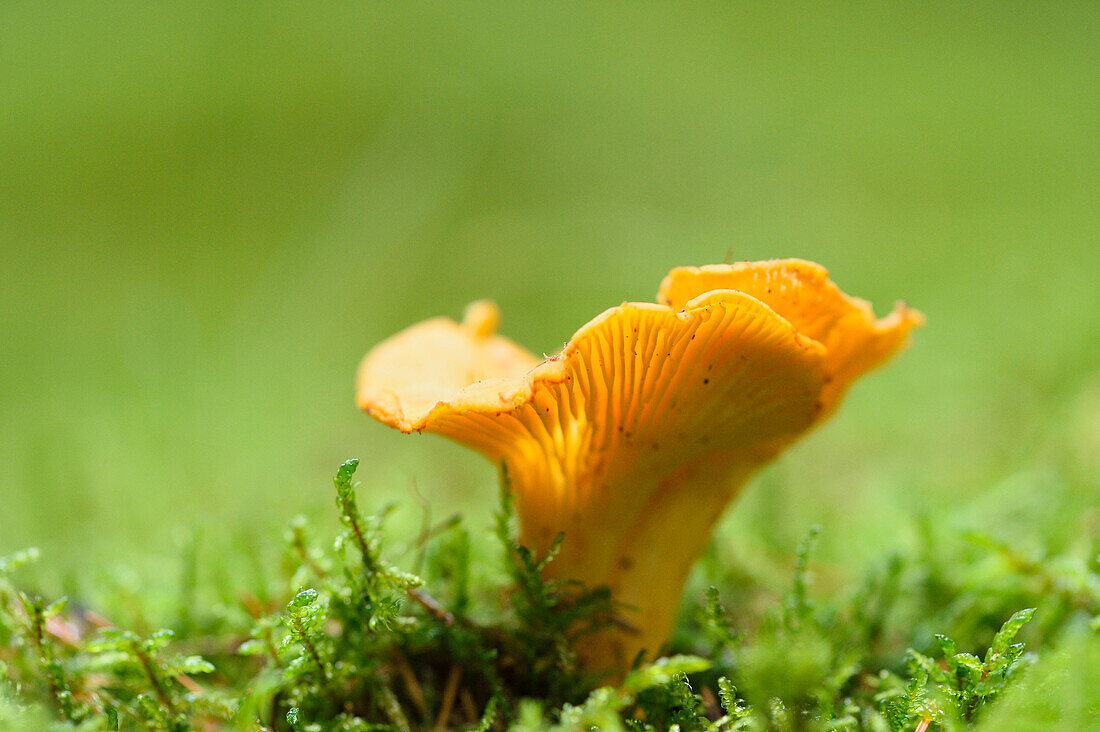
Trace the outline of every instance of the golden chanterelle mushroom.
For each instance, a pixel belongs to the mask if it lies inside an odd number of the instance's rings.
[[[889,316],[876,321],[869,305],[842,293],[819,265],[797,259],[673,269],[659,288],[658,303],[626,303],[608,310],[580,328],[557,356],[541,360],[494,331],[500,315],[491,303],[473,303],[461,324],[441,317],[412,326],[375,347],[363,360],[357,376],[357,403],[376,419],[403,432],[422,431],[444,435],[504,466],[515,494],[523,543],[545,549],[560,531],[566,535],[558,558],[546,567],[549,574],[609,588],[627,622],[586,639],[577,654],[588,668],[619,675],[642,650],[652,657],[668,638],[687,571],[709,540],[713,525],[750,475],[833,411],[850,383],[903,347],[923,316],[900,303]]]

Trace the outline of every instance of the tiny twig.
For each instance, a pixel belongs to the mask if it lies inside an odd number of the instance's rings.
[[[594,617],[611,625],[632,635],[639,635],[643,632],[639,627],[618,614],[613,612],[597,612]]]
[[[454,625],[456,621],[454,615],[445,608],[436,600],[420,588],[411,588],[407,590],[408,596],[419,604],[431,615],[437,620],[449,627]]]
[[[699,692],[708,716],[712,719],[716,719],[722,715],[723,711],[713,691],[708,686],[703,686]]]
[[[251,618],[258,619],[265,615],[267,611],[260,599],[250,592],[246,591],[242,591],[239,597],[239,601]]]
[[[480,717],[469,688],[462,688],[460,695],[460,701],[468,724],[476,723]]]
[[[71,648],[77,648],[81,639],[81,634],[78,628],[73,624],[57,616],[46,619],[45,624],[45,631],[50,636]]]
[[[445,730],[452,711],[458,688],[458,684],[461,678],[462,670],[460,666],[455,665],[451,667],[449,674],[445,683],[442,702],[439,713],[436,718],[435,727],[436,730]]]
[[[190,692],[196,694],[200,694],[204,691],[204,687],[203,687],[186,674],[181,673],[174,676],[174,680]]]
[[[404,654],[399,648],[395,647],[393,653],[396,668],[403,680],[410,698],[424,720],[428,719],[429,711],[423,689],[416,677],[414,672]]]

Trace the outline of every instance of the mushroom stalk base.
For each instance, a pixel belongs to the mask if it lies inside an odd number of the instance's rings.
[[[640,511],[630,518],[615,506],[588,513],[572,527],[566,527],[560,554],[543,571],[548,578],[580,580],[589,588],[607,586],[616,605],[615,622],[581,638],[577,646],[578,659],[583,668],[606,675],[605,682],[619,681],[641,654],[646,661],[659,657],[673,627],[680,606],[684,585],[692,566],[709,542],[713,527],[730,501],[738,494],[750,474],[771,456],[770,452],[733,460],[729,454],[715,453],[662,479],[641,480],[637,475],[630,477],[631,489],[625,491],[609,490],[609,494],[649,495]],[[525,526],[521,540],[544,548],[561,527]]]

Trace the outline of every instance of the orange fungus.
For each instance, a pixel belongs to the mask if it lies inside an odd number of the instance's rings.
[[[661,285],[656,303],[626,303],[607,310],[579,329],[558,355],[541,360],[494,331],[500,317],[495,306],[483,301],[469,306],[462,324],[440,317],[413,326],[373,348],[361,363],[357,379],[357,403],[377,420],[405,432],[422,431],[445,435],[503,465],[515,494],[522,543],[545,550],[559,532],[565,532],[561,552],[545,571],[551,576],[609,588],[626,622],[587,640],[577,653],[588,668],[621,674],[642,650],[653,658],[669,635],[687,572],[708,541],[713,524],[752,473],[830,414],[852,382],[902,348],[923,316],[902,304],[878,321],[867,303],[842,294],[821,266],[797,259],[673,269]]]

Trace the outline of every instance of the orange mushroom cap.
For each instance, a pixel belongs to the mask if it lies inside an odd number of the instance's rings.
[[[587,641],[578,654],[589,668],[621,673],[642,649],[654,655],[668,637],[688,570],[707,542],[714,523],[751,473],[833,411],[849,384],[901,348],[923,316],[900,303],[888,317],[876,321],[869,304],[842,294],[820,266],[799,259],[673,269],[661,284],[657,304],[628,303],[609,309],[582,327],[556,356],[541,360],[494,332],[499,315],[491,303],[474,303],[461,324],[441,317],[415,325],[375,347],[359,365],[357,403],[379,421],[406,432],[425,431],[444,435],[504,465],[516,497],[522,542],[545,549],[560,531],[566,535],[559,555],[545,570],[551,575],[609,588],[635,632],[616,628]]]

